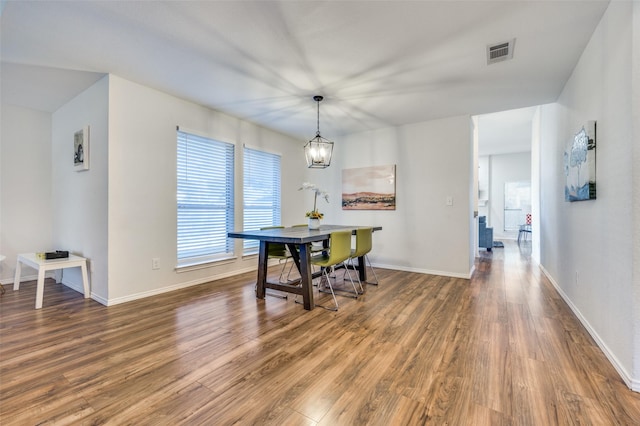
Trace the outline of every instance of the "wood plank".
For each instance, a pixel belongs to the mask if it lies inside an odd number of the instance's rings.
[[[35,282],[22,283],[19,292],[8,288],[0,300],[0,423],[6,425],[41,424],[198,424],[349,425],[430,424],[489,425],[640,424],[640,395],[628,390],[608,361],[538,268],[519,254],[517,246],[506,242],[504,250],[481,254],[472,280],[377,269],[380,286],[371,286],[358,299],[340,298],[338,313],[319,309],[306,311],[292,299],[255,298],[255,272],[248,273],[112,307],[103,306],[62,285],[46,280],[43,309],[34,310]],[[322,304],[331,296],[314,291],[314,297]],[[269,279],[278,279],[278,267],[268,269]]]

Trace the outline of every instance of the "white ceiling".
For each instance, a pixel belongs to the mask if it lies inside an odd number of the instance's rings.
[[[321,105],[320,128],[324,137],[331,139],[344,134],[464,114],[476,115],[547,103],[555,101],[606,8],[608,1],[194,1],[6,1],[1,20],[2,101],[52,112],[107,72],[269,127],[308,140],[316,131],[316,105],[311,96],[318,94],[326,96]],[[514,59],[488,66],[486,62],[486,45],[516,38]]]

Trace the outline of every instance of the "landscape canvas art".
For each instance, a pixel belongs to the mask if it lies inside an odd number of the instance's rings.
[[[596,121],[589,121],[577,132],[569,143],[567,149],[564,154],[564,170],[566,178],[565,191],[565,200],[570,202],[596,199]]]
[[[342,169],[342,210],[395,210],[396,204],[395,177],[395,165],[386,165],[382,166],[377,166],[348,169]]]

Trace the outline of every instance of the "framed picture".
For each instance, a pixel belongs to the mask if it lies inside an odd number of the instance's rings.
[[[395,171],[395,165],[385,165],[383,166],[375,166],[342,170],[342,210],[396,210]]]
[[[565,191],[565,200],[570,202],[596,199],[596,121],[588,121],[573,137],[569,142],[566,150],[564,154],[564,170],[566,178]]]
[[[79,130],[74,133],[73,150],[73,162],[75,171],[83,171],[89,169],[89,126],[85,126],[83,129]]]

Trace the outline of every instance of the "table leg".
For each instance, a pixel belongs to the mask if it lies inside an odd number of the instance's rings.
[[[14,278],[14,283],[13,290],[19,290],[21,274],[21,264],[20,260],[17,260],[16,264],[16,268]]]
[[[256,297],[260,299],[264,299],[265,295],[265,285],[267,276],[268,256],[268,242],[261,240],[260,243],[259,254],[259,258],[258,273],[256,287]]]
[[[366,260],[364,256],[360,256],[359,258],[358,256],[358,272],[361,284],[362,283],[366,282]]]
[[[294,244],[286,244],[292,259],[299,272],[300,270],[300,258],[298,250],[298,245]]]
[[[44,267],[38,268],[38,273],[36,293],[36,298],[35,309],[39,309],[42,308],[43,300],[44,285],[45,273],[46,272]]]
[[[315,308],[313,297],[313,289],[310,259],[310,244],[300,244],[299,249],[300,263],[300,269],[303,301],[304,308],[307,310],[311,310]]]
[[[88,279],[87,266],[85,261],[81,266],[82,277],[83,283],[84,294],[84,298],[89,298],[90,296],[89,283]]]

